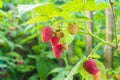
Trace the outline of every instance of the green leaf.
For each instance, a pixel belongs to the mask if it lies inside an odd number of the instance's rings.
[[[51,60],[47,58],[43,58],[39,57],[37,59],[36,68],[37,66],[38,75],[42,80],[46,80],[47,77],[49,73],[53,68],[54,65],[53,64]]]
[[[50,73],[58,73],[63,71],[65,69],[63,68],[57,68],[53,69]]]
[[[1,56],[0,59],[2,61],[6,61],[6,62],[10,60],[10,58],[3,56]]]
[[[14,50],[15,46],[13,42],[9,41],[5,36],[1,35],[0,34],[0,38],[4,40],[7,44],[11,50]]]
[[[90,74],[84,70],[83,66],[81,64],[80,68],[79,72],[80,70],[80,73],[85,80],[93,80]]]
[[[76,17],[77,19],[77,21],[93,21],[89,18],[84,16],[79,16],[81,17]]]
[[[8,16],[4,11],[0,10],[0,17],[7,17]]]
[[[106,71],[104,66],[103,63],[102,64],[99,60],[95,60],[96,63],[99,70],[100,70],[101,74],[101,76],[102,80],[107,80],[106,75]]]
[[[22,65],[16,65],[18,71],[22,72],[26,73],[24,72],[29,72],[33,70],[34,68],[35,70],[35,66]]]
[[[95,0],[88,0],[90,1],[86,1],[84,4],[85,8],[84,6],[85,11],[89,11],[102,10],[110,7],[110,5],[104,2],[102,2],[97,4],[96,5]]]
[[[0,8],[2,8],[3,2],[3,0],[0,0]]]
[[[7,56],[11,57],[15,57],[17,59],[21,59],[22,57],[19,53],[15,52],[10,52],[6,54]]]
[[[18,5],[18,9],[19,15],[22,15],[26,12],[30,11],[39,6],[46,5],[44,4],[49,4],[47,3],[40,3],[42,4],[30,5]]]
[[[57,16],[59,16],[65,19],[69,19],[71,17],[69,12],[67,11],[60,11],[58,12],[53,12],[55,13],[48,15],[52,18],[53,18]]]
[[[70,11],[74,12],[85,11],[89,11],[102,10],[107,8],[110,7],[109,4],[107,4],[103,2],[96,4],[95,0],[84,0],[86,1],[80,0],[74,0],[70,1],[61,6],[61,9],[64,11]]]
[[[3,45],[5,42],[3,39],[0,39],[0,45]]]
[[[74,46],[75,56],[76,54],[79,58],[82,54],[82,50],[80,46]]]
[[[25,23],[27,24],[32,24],[40,22],[46,22],[50,19],[46,16],[38,16],[34,18],[32,18]]]
[[[35,74],[31,76],[28,80],[38,80],[38,76],[39,75]]]
[[[13,42],[12,41],[8,41],[7,39],[8,46],[9,46],[11,50],[14,50],[15,46]]]
[[[36,59],[37,56],[35,55],[29,55],[31,54],[27,55],[27,57],[32,59]]]
[[[6,68],[8,66],[5,64],[1,64],[0,62],[0,68]]]
[[[96,53],[93,54],[89,57],[91,58],[95,58],[96,59],[101,58],[100,55],[99,55]]]
[[[52,3],[48,3],[41,6],[37,6],[39,7],[34,8],[34,12],[40,14],[41,15],[45,15],[49,17],[53,14],[55,13],[59,13],[60,12],[59,8],[58,8]]]
[[[34,34],[26,38],[21,41],[20,40],[20,44],[23,44],[28,41],[31,40],[37,36],[38,35]]]
[[[71,12],[69,11],[76,12],[77,12],[81,10],[81,8],[83,8],[82,0],[74,0],[70,1],[62,5],[61,8],[63,11],[68,11]]]
[[[52,79],[53,80],[64,80],[65,76],[67,76],[69,73],[69,71],[62,71],[62,72],[57,75],[57,76]]]
[[[98,11],[98,12],[95,13],[93,19],[93,20],[98,21],[96,20],[101,20],[104,16],[105,18],[104,13],[102,13]]]
[[[99,56],[97,55],[95,55],[97,50],[104,44],[101,42],[98,44],[97,44],[88,57],[91,58],[95,58],[93,57],[99,58]]]
[[[77,73],[78,73],[80,65],[81,65],[82,59],[72,68],[72,69],[68,75],[64,80],[73,80],[73,75]]]
[[[64,36],[61,40],[62,43],[67,43],[65,44],[70,45],[72,42],[74,38],[74,36],[70,34],[67,30],[62,31],[64,32]]]

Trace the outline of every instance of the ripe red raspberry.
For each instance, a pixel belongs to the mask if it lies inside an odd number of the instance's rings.
[[[47,42],[52,38],[53,32],[52,28],[48,27],[44,27],[41,32],[42,41],[45,42]]]
[[[60,38],[56,36],[55,36],[51,38],[50,42],[52,46],[56,46],[59,42]]]
[[[55,46],[53,46],[53,51],[55,55],[56,58],[59,58],[61,56],[63,49],[63,48],[62,44],[58,44]]]
[[[96,65],[96,64],[93,59],[90,59],[86,60],[83,64],[84,69],[89,73],[94,75],[99,71]]]

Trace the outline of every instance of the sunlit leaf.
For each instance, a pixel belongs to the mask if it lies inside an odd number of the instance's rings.
[[[35,8],[34,7],[34,12],[37,13],[38,13],[42,15],[47,15],[49,17],[53,14],[57,13],[55,12],[59,13],[60,12],[59,8],[57,8],[54,4],[50,3],[46,4],[45,4],[41,6],[39,6]]]
[[[57,68],[53,69],[50,73],[58,73],[64,70],[64,68]]]
[[[63,11],[76,11],[76,12],[81,10],[81,8],[83,8],[82,0],[73,0],[71,1],[70,1],[62,5],[61,8]]]
[[[91,0],[87,1],[86,1],[84,5],[86,5],[84,7],[85,11],[89,11],[102,10],[110,7],[110,5],[103,2],[96,4],[95,1],[89,1]]]
[[[62,31],[64,32],[64,36],[61,40],[62,43],[67,43],[65,44],[70,45],[72,42],[74,38],[74,36],[70,34],[67,30]]]
[[[79,72],[79,68],[82,62],[82,60],[80,60],[72,69],[68,75],[64,80],[73,80],[73,75]]]
[[[42,80],[46,80],[47,77],[49,73],[53,68],[54,65],[52,65],[52,61],[50,59],[38,57],[37,59],[36,68],[37,66],[38,75]]]
[[[0,8],[2,8],[3,2],[3,0],[0,0]]]
[[[104,3],[106,2],[103,2],[96,4],[95,0],[85,0],[87,1],[79,0],[73,0],[71,1],[70,1],[61,6],[61,9],[64,11],[70,11],[74,12],[85,11],[89,11],[102,10],[107,8],[110,7],[109,4]]]
[[[0,17],[7,17],[8,16],[4,11],[0,10]]]
[[[100,55],[99,55],[96,53],[94,53],[94,54],[89,57],[91,58],[95,58],[96,59],[101,58]]]
[[[39,6],[41,6],[45,4],[49,4],[47,3],[40,3],[42,4],[30,5],[18,5],[18,9],[19,15],[22,15],[26,12],[30,11]]]
[[[106,80],[106,71],[103,63],[98,60],[95,60],[96,63],[99,70],[100,70],[101,74],[101,76],[102,80]]]
[[[52,79],[53,80],[64,80],[65,76],[67,76],[69,73],[69,71],[62,71],[62,72],[57,75],[57,76]]]
[[[27,24],[32,24],[40,22],[46,22],[50,19],[46,16],[37,16],[37,17],[29,19],[26,23]]]

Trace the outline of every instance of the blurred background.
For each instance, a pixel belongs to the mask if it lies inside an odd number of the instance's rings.
[[[99,42],[96,38],[92,37],[89,35],[79,32],[73,37],[69,36],[70,39],[66,39],[66,40],[68,44],[68,49],[64,51],[64,52],[60,58],[55,58],[52,49],[51,51],[51,47],[50,43],[43,43],[40,35],[40,31],[43,27],[44,25],[48,25],[50,24],[49,20],[48,22],[42,22],[42,23],[35,19],[36,15],[38,16],[39,12],[39,11],[33,12],[35,11],[29,11],[21,15],[19,15],[19,13],[18,9],[19,5],[34,5],[40,3],[51,2],[55,4],[56,5],[63,5],[69,1],[70,0],[2,0],[4,1],[0,1],[1,5],[0,16],[0,80],[63,80],[74,66],[80,59],[83,55],[89,55],[92,50]],[[112,12],[110,8],[102,9],[98,10],[91,8],[91,10],[87,11],[82,11],[78,13],[74,13],[75,17],[80,17],[80,25],[83,25],[88,27],[90,31],[102,39],[111,42],[115,42],[115,37],[113,23]],[[98,60],[102,62],[106,68],[109,80],[120,80],[120,48],[115,49],[117,48],[111,46],[105,45],[99,48],[96,53],[99,55],[97,55]],[[120,21],[120,1],[118,0],[114,0],[114,9],[116,18],[116,22],[118,34],[118,39],[119,41]],[[82,76],[80,74],[76,74],[75,76],[74,74],[74,80],[82,80]],[[97,0],[96,4],[103,2],[104,2],[109,5],[109,0]],[[62,23],[66,26],[69,23],[73,21],[70,20],[66,22],[68,23]],[[34,18],[33,21],[29,19]],[[55,25],[56,27],[56,24],[52,24]],[[57,20],[56,23],[58,23]],[[73,6],[75,5],[74,3]],[[104,6],[99,6],[102,7]]]

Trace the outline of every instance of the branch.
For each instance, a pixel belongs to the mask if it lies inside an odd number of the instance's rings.
[[[111,42],[106,41],[100,38],[91,32],[87,29],[87,31],[82,30],[78,30],[82,33],[84,33],[90,35],[99,41],[107,45],[111,45],[111,46],[115,47],[115,44]]]
[[[116,19],[114,11],[114,5],[112,1],[110,0],[109,0],[110,2],[112,13],[112,15],[114,23],[114,29],[116,41],[116,48],[118,48],[118,41],[117,32]]]

